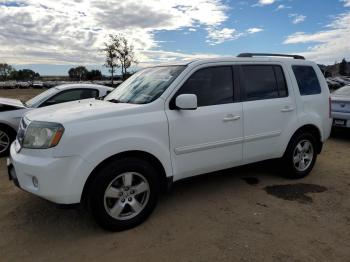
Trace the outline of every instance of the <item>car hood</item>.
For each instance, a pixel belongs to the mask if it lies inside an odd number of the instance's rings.
[[[65,103],[60,104],[41,108],[37,109],[31,111],[25,115],[29,120],[54,122],[63,123],[61,124],[72,122],[80,122],[90,120],[105,118],[115,116],[118,114],[126,114],[134,109],[138,108],[142,105],[122,103],[114,103],[101,100],[90,99],[86,100],[83,100]]]
[[[16,107],[21,108],[25,108],[25,107],[21,101],[17,99],[5,98],[0,97],[0,104],[5,105],[13,106]]]

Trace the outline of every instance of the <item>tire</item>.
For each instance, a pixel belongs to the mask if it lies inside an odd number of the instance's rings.
[[[317,146],[316,139],[314,135],[310,133],[300,133],[295,134],[292,138],[282,159],[283,164],[282,168],[287,168],[285,175],[286,177],[294,179],[298,179],[306,177],[312,170],[315,164],[317,157]]]
[[[5,157],[9,155],[10,148],[11,144],[15,139],[16,137],[16,133],[10,127],[6,126],[0,126],[0,157]]]
[[[132,228],[140,224],[146,220],[152,212],[156,206],[160,189],[159,177],[156,170],[151,164],[144,160],[137,158],[129,157],[109,162],[104,165],[97,173],[88,194],[89,207],[93,217],[100,226],[105,229],[111,231],[120,231]]]

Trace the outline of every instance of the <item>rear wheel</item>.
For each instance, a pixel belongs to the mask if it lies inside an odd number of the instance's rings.
[[[9,155],[10,147],[11,143],[15,140],[16,135],[14,131],[9,127],[5,126],[0,126],[0,157],[8,156]]]
[[[315,137],[309,133],[299,133],[294,135],[289,144],[283,158],[283,161],[287,168],[286,176],[292,178],[302,178],[306,176],[311,172],[316,161],[317,155],[317,145]]]
[[[157,172],[148,162],[141,159],[133,158],[125,158],[108,163],[101,169],[98,172],[89,193],[90,206],[92,214],[100,226],[107,230],[116,231],[120,231],[134,227],[146,220],[153,210],[157,202],[159,191],[159,184]]]

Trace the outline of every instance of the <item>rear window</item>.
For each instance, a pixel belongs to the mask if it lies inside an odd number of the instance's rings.
[[[321,93],[321,89],[319,81],[315,71],[313,67],[309,66],[292,66],[293,71],[295,75],[298,84],[299,90],[301,95],[312,95],[319,94]]]

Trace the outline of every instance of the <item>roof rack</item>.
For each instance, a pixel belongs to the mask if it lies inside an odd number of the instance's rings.
[[[305,60],[305,57],[299,55],[295,55],[279,54],[262,53],[242,53],[237,56],[238,57],[243,57],[248,58],[246,57],[262,56],[279,57],[288,57],[296,59]]]

